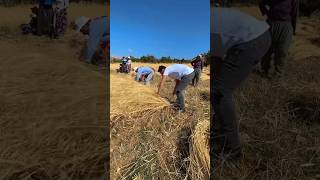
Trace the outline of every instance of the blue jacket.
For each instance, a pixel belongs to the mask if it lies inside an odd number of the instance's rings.
[[[87,44],[85,56],[86,60],[91,60],[92,56],[94,55],[95,51],[100,43],[109,41],[109,18],[105,16],[102,16],[91,20],[89,28],[89,38],[87,42]]]

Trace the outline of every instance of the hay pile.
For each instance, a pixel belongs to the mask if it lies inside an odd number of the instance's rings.
[[[210,165],[209,144],[209,123],[211,123],[207,120],[205,120],[198,123],[192,136],[192,141],[190,151],[190,175],[192,179],[209,179],[210,169]]]
[[[143,112],[150,110],[154,111],[155,110],[163,109],[165,107],[169,105],[169,102],[156,95],[156,90],[148,86],[146,86],[135,81],[134,81],[133,77],[126,74],[116,73],[110,73],[111,91],[111,110],[110,112],[112,120],[114,117],[123,116],[128,116]]]

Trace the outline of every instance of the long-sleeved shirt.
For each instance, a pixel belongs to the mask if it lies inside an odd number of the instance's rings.
[[[153,70],[152,68],[148,67],[140,67],[137,69],[136,80],[139,80],[142,75],[146,75],[150,74]]]
[[[294,30],[295,32],[299,8],[299,0],[261,0],[260,4],[259,5],[262,15],[267,15],[267,21],[269,22],[280,21],[284,21],[291,22]]]
[[[270,26],[265,22],[257,19],[253,17],[238,10],[230,8],[224,8],[212,7],[211,12],[211,25],[210,29],[211,37],[210,43],[211,49],[211,55],[222,58],[226,55],[227,51],[233,46],[248,42],[258,37],[264,33],[268,30]]]
[[[107,16],[103,16],[91,20],[90,22],[89,31],[89,38],[87,42],[87,44],[85,56],[86,60],[91,60],[91,59],[94,54],[96,49],[100,43],[100,42],[104,41],[108,41],[109,37],[109,19]]]
[[[203,61],[201,59],[197,59],[193,61],[192,60],[191,65],[192,65],[194,69],[198,68],[202,70],[203,68]]]

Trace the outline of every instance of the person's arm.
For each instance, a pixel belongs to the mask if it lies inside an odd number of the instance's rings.
[[[299,0],[293,0],[292,13],[292,22],[293,30],[293,34],[296,35],[296,30],[297,20],[299,13]]]
[[[138,72],[137,71],[136,77],[136,81],[140,81],[139,80],[141,76],[142,75]]]
[[[144,81],[145,79],[145,75],[141,75],[141,81]]]
[[[181,80],[175,80],[175,84],[174,89],[172,94],[175,95],[176,91],[176,89],[180,81]]]
[[[261,0],[259,4],[259,7],[262,14],[262,16],[267,15],[268,17],[269,11],[266,6],[267,6],[267,0]]]
[[[161,89],[162,89],[167,76],[166,75],[162,75],[160,82],[158,86],[158,90],[157,93],[159,96]]]

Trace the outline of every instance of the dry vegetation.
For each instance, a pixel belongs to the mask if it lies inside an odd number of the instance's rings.
[[[301,18],[299,22],[297,36],[294,37],[294,41],[291,47],[286,72],[282,78],[276,78],[271,81],[262,79],[257,74],[252,74],[246,82],[235,95],[237,107],[240,114],[241,123],[240,127],[242,144],[244,149],[244,159],[235,167],[225,163],[219,166],[215,171],[215,179],[274,179],[320,179],[320,148],[319,143],[320,133],[320,79],[318,75],[320,68],[320,46],[316,44],[320,31],[320,22],[316,19]],[[262,19],[258,14],[257,8],[239,8]]]
[[[166,101],[172,102],[176,99],[171,96],[173,88],[173,82],[169,80],[166,83],[166,87],[160,97],[156,96],[157,86],[161,76],[157,73],[154,80],[150,86],[145,86],[133,81],[135,75],[117,74],[115,70],[120,64],[111,64],[111,109],[118,107],[117,112],[121,112],[122,116],[111,116],[111,174],[113,179],[146,179],[160,177],[167,179],[180,179],[186,175],[193,176],[189,170],[190,163],[189,156],[189,146],[191,149],[190,139],[193,129],[197,122],[209,122],[209,83],[208,68],[203,74],[203,78],[199,88],[189,87],[186,94],[187,113],[178,115],[170,107]],[[146,66],[150,66],[156,69],[161,64],[151,64],[133,63],[133,67],[142,65]],[[131,107],[123,106],[119,106],[119,98],[124,102],[131,101]],[[146,106],[153,108],[145,109]],[[112,99],[118,100],[117,103]],[[129,88],[125,88],[128,84]],[[159,106],[159,102],[162,102]]]
[[[69,31],[64,38],[57,40],[51,40],[46,37],[22,36],[19,32],[19,24],[29,22],[30,5],[9,8],[0,8],[1,17],[7,17],[0,19],[0,45],[1,49],[0,60],[0,163],[0,179],[44,179],[102,179],[106,174],[105,164],[107,143],[106,125],[107,93],[105,75],[99,73],[97,68],[78,61],[77,57],[78,49],[74,47],[83,41],[83,37]],[[91,5],[87,6],[72,4],[69,12],[71,20],[80,15],[86,15],[92,17],[106,15],[106,7],[102,5]]]
[[[227,180],[234,179],[320,179],[320,149],[319,145],[320,119],[320,79],[318,75],[320,67],[320,55],[319,38],[320,22],[315,19],[301,18],[299,23],[298,32],[291,47],[287,70],[282,78],[276,78],[271,81],[260,78],[257,74],[252,74],[235,95],[237,106],[241,121],[241,141],[243,145],[244,157],[240,163],[234,165],[223,162],[220,166],[215,169],[213,179]],[[111,155],[112,177],[119,179],[171,179],[208,179],[208,170],[209,162],[208,149],[209,125],[208,121],[209,115],[209,81],[203,81],[199,89],[189,87],[187,95],[187,99],[189,107],[189,112],[183,115],[178,116],[169,109],[165,108],[157,112],[144,112],[134,116],[111,119]],[[260,18],[257,8],[245,7],[240,9]],[[170,82],[168,82],[169,87],[161,96],[170,98],[171,91]],[[151,87],[155,90],[160,77],[157,77]]]

